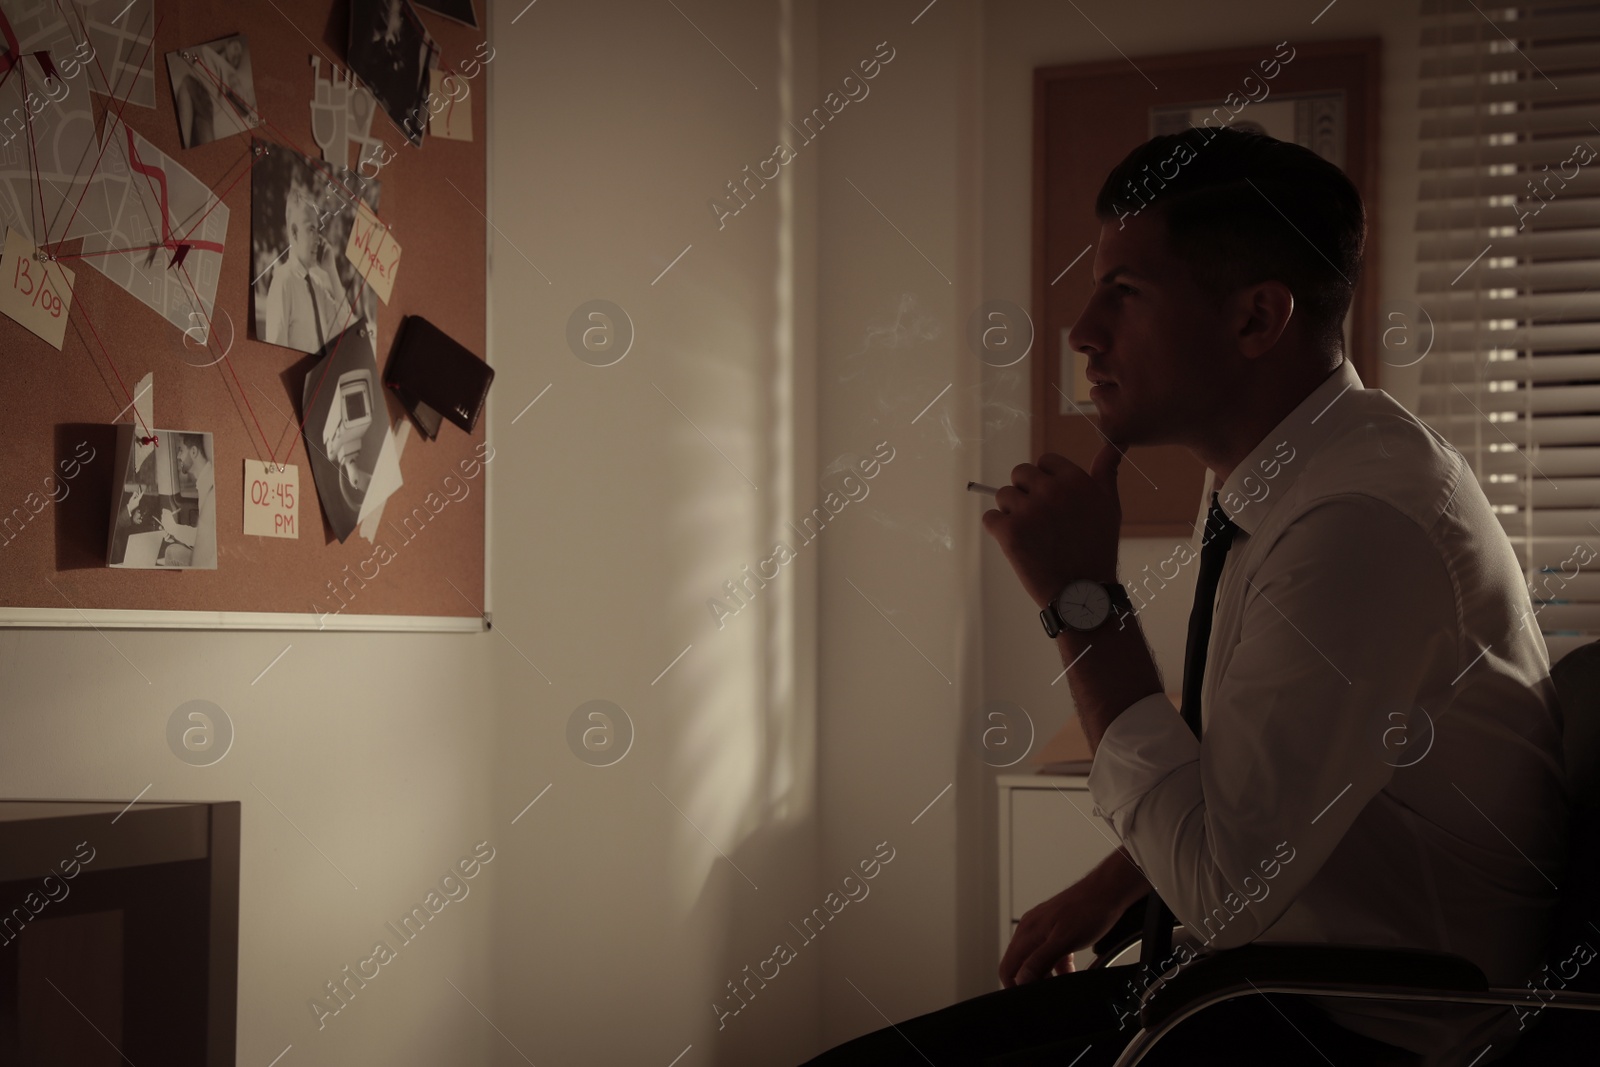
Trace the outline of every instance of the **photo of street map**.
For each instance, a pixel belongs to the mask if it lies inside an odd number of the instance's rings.
[[[0,224],[19,231],[37,246],[66,238],[63,232],[83,184],[81,176],[91,171],[98,148],[91,102],[93,50],[53,0],[0,0],[0,11],[24,58],[0,83]],[[36,54],[47,52],[62,81],[48,95],[44,90],[44,72]]]
[[[88,64],[93,90],[140,107],[155,108],[155,54],[152,41],[155,24],[155,0],[75,0],[97,59]]]
[[[208,338],[230,211],[204,183],[110,113],[105,128],[106,147],[95,182],[95,210],[79,216],[90,220],[95,228],[84,236],[83,261],[141,300],[177,328],[203,344]],[[128,249],[138,250],[109,255],[93,253]]]

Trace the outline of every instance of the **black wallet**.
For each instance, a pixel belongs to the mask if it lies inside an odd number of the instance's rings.
[[[494,375],[493,368],[422,317],[413,315],[404,317],[383,375],[386,386],[393,389],[424,435],[435,439],[443,418],[471,434],[480,416]]]

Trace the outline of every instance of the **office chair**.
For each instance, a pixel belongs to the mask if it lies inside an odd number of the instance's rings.
[[[1479,967],[1462,957],[1429,951],[1320,944],[1257,943],[1200,957],[1167,981],[1154,983],[1141,1000],[1139,1030],[1114,1067],[1133,1067],[1185,1019],[1213,1005],[1259,992],[1401,1001],[1495,1005],[1523,1009],[1528,1027],[1508,1055],[1496,1061],[1497,1067],[1593,1063],[1600,1043],[1600,982],[1600,758],[1600,643],[1599,639],[1568,652],[1550,671],[1564,717],[1563,746],[1572,802],[1569,865],[1560,887],[1553,935],[1545,956],[1549,987],[1544,989],[1490,987]],[[1091,968],[1105,965],[1138,943],[1143,926],[1144,901],[1135,904],[1095,947]]]

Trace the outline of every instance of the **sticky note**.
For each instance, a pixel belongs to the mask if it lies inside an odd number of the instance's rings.
[[[280,465],[253,459],[244,459],[244,533],[248,535],[285,538],[298,538],[298,467],[291,464]]]
[[[396,237],[363,201],[359,203],[344,254],[385,304],[389,302],[401,255],[401,247]]]
[[[3,251],[0,255],[0,311],[57,349],[61,350],[70,309],[75,274],[59,263],[36,259],[36,247],[17,229],[9,229]]]
[[[459,74],[445,72],[435,67],[431,72],[431,91],[428,101],[430,112],[429,133],[440,138],[472,142],[472,117],[469,82]]]

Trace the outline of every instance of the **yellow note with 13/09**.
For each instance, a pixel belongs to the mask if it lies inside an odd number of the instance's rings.
[[[75,274],[57,262],[37,260],[35,246],[17,229],[9,229],[3,251],[0,255],[0,311],[57,349],[61,350],[71,303]]]

